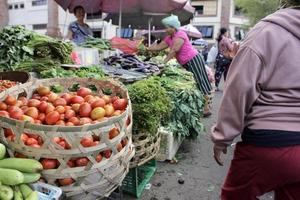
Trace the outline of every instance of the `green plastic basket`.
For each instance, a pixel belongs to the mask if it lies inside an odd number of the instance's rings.
[[[146,186],[150,181],[156,170],[156,160],[154,159],[141,166],[139,166],[135,168],[130,169],[129,172],[123,181],[122,186],[124,192],[137,198],[141,198],[140,197]]]

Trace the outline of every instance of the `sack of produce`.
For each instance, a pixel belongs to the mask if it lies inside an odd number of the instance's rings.
[[[11,157],[33,158],[40,161],[43,167],[42,176],[47,183],[60,186],[69,198],[74,198],[93,199],[109,195],[122,181],[127,172],[130,160],[135,152],[132,150],[130,129],[131,119],[131,105],[127,91],[124,87],[110,80],[83,79],[77,78],[65,78],[63,79],[45,79],[16,86],[0,93],[0,141],[8,147],[8,151]]]

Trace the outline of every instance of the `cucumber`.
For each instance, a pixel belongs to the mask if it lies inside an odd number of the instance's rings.
[[[41,176],[40,173],[22,173],[24,177],[24,179],[23,183],[31,183],[35,182],[39,180]]]
[[[14,186],[13,190],[14,194],[14,200],[23,200],[22,194],[18,186]]]
[[[8,169],[0,168],[0,180],[2,184],[7,185],[17,185],[23,183],[24,179],[24,177],[22,173],[16,170],[12,169]]]
[[[38,192],[37,191],[33,191],[25,200],[39,200],[38,196]]]
[[[6,153],[6,148],[1,142],[0,145],[0,160],[1,160],[5,157]]]
[[[0,168],[13,169],[23,172],[28,173],[34,173],[42,171],[43,167],[38,161],[32,159],[16,158],[5,158],[7,159],[0,160]]]
[[[22,184],[18,187],[20,187],[20,190],[22,194],[24,199],[25,199],[33,192],[31,188],[27,185],[26,184]]]
[[[0,199],[3,200],[12,200],[13,198],[13,191],[11,187],[3,185],[1,185],[0,188]]]

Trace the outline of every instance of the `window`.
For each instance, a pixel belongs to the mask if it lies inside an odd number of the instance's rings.
[[[17,5],[16,3],[14,6],[14,9],[18,9],[19,7],[18,3]]]
[[[242,10],[242,8],[235,6],[234,13],[235,16],[242,16],[243,15]]]
[[[101,12],[93,13],[88,13],[87,15],[87,19],[101,19],[102,17],[102,12],[100,11]]]
[[[9,10],[12,10],[13,9],[13,5],[10,4],[9,6]]]
[[[133,37],[133,33],[134,33],[133,29],[129,28],[122,28],[121,31],[121,37],[124,38],[132,38]],[[119,31],[118,27],[117,30],[117,36],[119,32]]]
[[[199,26],[197,27],[200,32],[202,33],[204,39],[205,38],[213,38],[214,32],[214,26]]]
[[[39,6],[46,5],[47,4],[47,0],[33,0],[32,2],[32,6]]]
[[[34,24],[33,26],[33,30],[40,30],[47,29],[47,24]]]
[[[195,8],[197,15],[203,15],[204,13],[204,6],[202,5],[198,6],[192,6]]]
[[[20,6],[21,9],[24,9],[24,3],[21,3]]]

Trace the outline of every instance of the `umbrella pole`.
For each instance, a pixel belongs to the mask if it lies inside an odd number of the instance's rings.
[[[118,36],[121,37],[122,22],[122,8],[123,0],[120,0],[120,4],[119,15],[119,27]]]
[[[148,46],[152,45],[151,44],[151,18],[149,18],[148,21]]]

